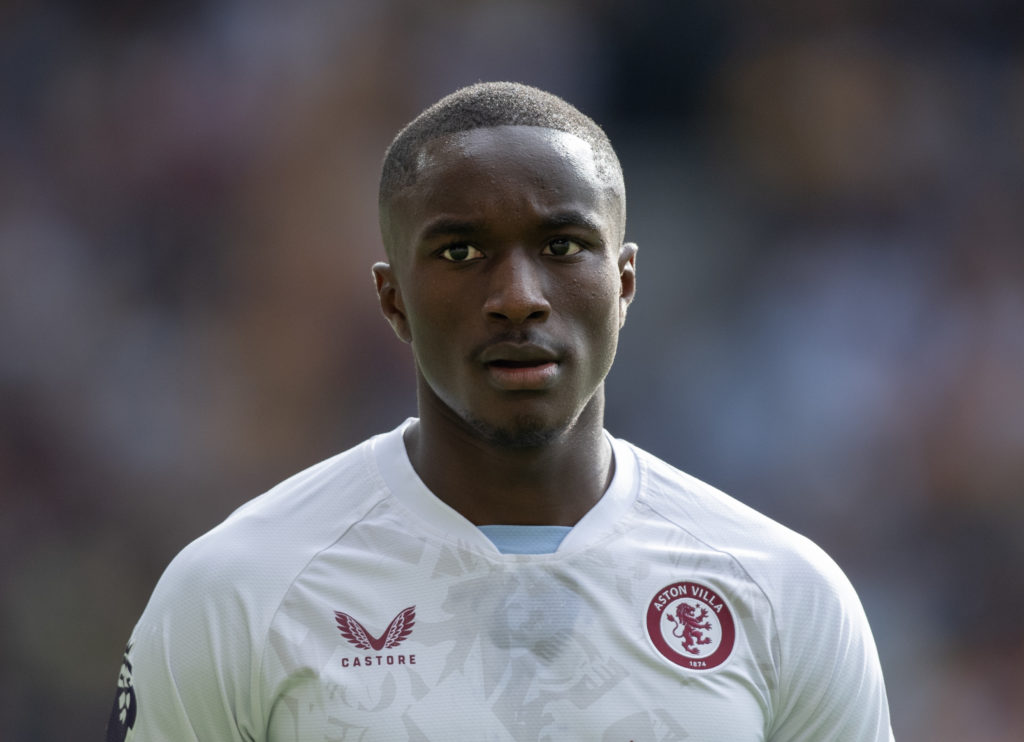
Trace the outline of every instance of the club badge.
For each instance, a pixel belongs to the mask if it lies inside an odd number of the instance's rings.
[[[734,620],[730,608],[720,594],[702,584],[686,581],[673,583],[658,591],[649,604],[646,616],[646,630],[651,643],[665,659],[683,668],[700,671],[711,670],[723,664],[732,653],[736,633]]]

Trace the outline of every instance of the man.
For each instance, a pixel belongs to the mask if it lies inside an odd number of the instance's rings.
[[[838,567],[806,540],[603,430],[603,386],[635,288],[636,245],[624,242],[625,194],[619,163],[601,128],[564,101],[530,87],[500,82],[463,88],[425,111],[399,134],[386,155],[380,193],[381,229],[389,261],[372,266],[382,312],[416,359],[419,417],[301,473],[246,505],[179,555],[164,574],[128,645],[109,733],[111,739],[164,740],[745,740],[861,742],[892,739],[877,653],[859,600]]]

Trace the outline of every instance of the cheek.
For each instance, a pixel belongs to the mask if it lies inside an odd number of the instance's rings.
[[[603,322],[610,318],[613,325],[618,326],[621,312],[621,281],[617,273],[609,272],[602,280],[600,286],[592,289],[589,295],[590,311],[595,318],[600,318]]]
[[[408,292],[406,298],[407,315],[410,326],[415,334],[434,334],[450,325],[458,314],[452,297],[447,293],[432,289],[428,280],[423,279],[419,281],[414,291]]]
[[[599,288],[592,288],[583,295],[580,302],[574,309],[573,315],[581,329],[585,328],[588,344],[595,361],[603,356],[609,364],[617,349],[619,331],[621,327],[621,304],[619,300],[618,284],[609,282]]]
[[[465,309],[460,309],[450,297],[432,295],[430,292],[422,290],[407,298],[407,315],[411,338],[411,345],[414,356],[421,367],[437,368],[453,360],[456,354],[454,350],[458,340],[460,319],[465,317]]]

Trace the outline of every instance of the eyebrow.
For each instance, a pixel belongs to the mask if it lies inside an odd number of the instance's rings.
[[[442,236],[466,236],[477,232],[481,225],[477,222],[451,217],[442,216],[430,221],[419,234],[419,242],[426,242]]]
[[[451,236],[468,236],[479,233],[484,227],[482,222],[454,217],[439,216],[427,224],[419,234],[419,242],[426,242],[440,237]],[[555,229],[567,227],[576,227],[595,232],[601,232],[601,224],[592,214],[574,209],[569,209],[541,216],[540,224],[543,229]]]
[[[553,228],[564,227],[579,227],[593,231],[601,231],[601,226],[598,220],[592,214],[576,210],[565,210],[548,215],[543,221],[545,226]]]

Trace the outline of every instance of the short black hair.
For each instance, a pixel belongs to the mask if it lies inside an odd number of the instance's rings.
[[[552,129],[575,135],[592,147],[599,176],[606,180],[619,194],[624,222],[625,193],[620,163],[606,134],[598,124],[562,98],[529,85],[511,82],[482,82],[458,90],[446,96],[423,111],[397,134],[385,153],[379,191],[379,205],[382,217],[386,207],[396,193],[415,182],[418,175],[418,155],[426,144],[438,138],[472,129],[505,126],[532,126]]]

